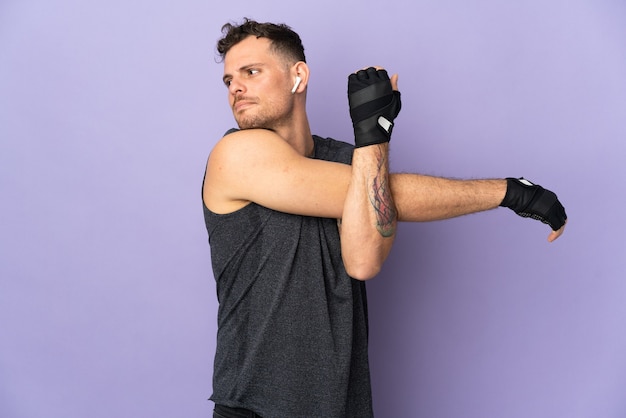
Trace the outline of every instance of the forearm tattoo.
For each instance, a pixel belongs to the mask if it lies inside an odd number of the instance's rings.
[[[376,146],[377,154],[377,170],[376,174],[372,180],[372,186],[369,194],[369,198],[376,215],[376,228],[383,237],[389,237],[395,234],[397,213],[389,185],[388,180],[387,158],[379,146]]]

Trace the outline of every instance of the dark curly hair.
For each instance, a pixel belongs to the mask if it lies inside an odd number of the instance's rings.
[[[222,61],[229,50],[235,45],[250,36],[263,37],[271,40],[271,50],[276,53],[282,56],[292,63],[300,61],[306,62],[303,46],[299,35],[288,26],[284,24],[264,23],[260,23],[250,19],[246,18],[240,25],[228,23],[221,28],[224,35],[217,43],[217,51]]]

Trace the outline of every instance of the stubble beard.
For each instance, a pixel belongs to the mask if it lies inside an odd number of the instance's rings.
[[[238,125],[241,130],[250,129],[266,129],[274,131],[283,126],[290,124],[292,120],[293,102],[290,98],[279,102],[268,102],[263,106],[256,104],[250,108],[246,109],[238,115],[235,113],[235,119]]]

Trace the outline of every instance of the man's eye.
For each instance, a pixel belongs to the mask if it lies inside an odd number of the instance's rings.
[[[254,75],[258,73],[260,71],[256,69],[249,69],[248,72],[250,75]]]

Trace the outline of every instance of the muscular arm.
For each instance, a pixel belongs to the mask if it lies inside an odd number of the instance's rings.
[[[391,187],[398,211],[398,221],[419,222],[441,220],[497,208],[502,203],[507,191],[507,179],[458,180],[414,174],[391,174],[390,179]],[[551,230],[547,241],[552,242],[562,235],[566,224],[560,223],[561,227],[557,230]],[[563,210],[562,206],[557,202],[558,206]],[[565,213],[560,214],[565,217]]]
[[[210,210],[222,214],[236,211],[251,202],[279,211],[301,215],[343,219],[342,232],[342,246],[346,244],[344,255],[348,255],[348,264],[360,265],[363,258],[381,266],[393,241],[383,236],[395,232],[394,207],[397,221],[420,222],[446,219],[496,208],[502,201],[506,192],[506,180],[457,180],[417,174],[402,173],[385,175],[388,165],[386,150],[374,145],[355,150],[352,166],[303,157],[275,133],[263,130],[245,130],[226,136],[215,146],[209,158],[203,193],[204,202]],[[355,271],[354,276],[368,278],[375,269],[369,271]],[[552,241],[563,233],[563,228],[550,233],[548,240]],[[362,223],[354,228],[347,227],[353,221]],[[374,241],[380,241],[375,245],[369,245]]]
[[[252,201],[278,211],[303,215],[345,219],[346,198],[352,178],[353,171],[351,167],[343,164],[311,159],[301,156],[281,138],[269,131],[259,130],[247,130],[234,133],[223,138],[212,151],[209,160],[203,195],[205,204],[215,213],[227,213],[235,211]],[[502,201],[506,188],[505,180],[456,180],[417,174],[393,173],[389,175],[389,184],[397,212],[397,221],[419,222],[445,219],[494,208]],[[355,151],[353,162],[359,168],[359,151],[374,151],[375,145]],[[377,173],[377,168],[369,168],[370,173]]]
[[[203,196],[204,202],[211,211],[221,214],[231,213],[252,202],[278,211],[300,215],[333,218],[341,218],[345,199],[350,180],[351,172],[350,166],[343,164],[307,158],[299,154],[282,138],[273,132],[266,130],[251,129],[236,132],[222,138],[213,149],[209,157],[204,184]]]
[[[348,75],[348,99],[354,131],[355,148],[353,153],[351,179],[343,209],[343,222],[340,227],[342,255],[346,269],[353,278],[368,279],[375,276],[381,268],[391,249],[395,236],[397,214],[389,181],[389,143],[394,120],[401,108],[400,94],[397,87],[398,76],[394,75],[390,78],[385,70],[379,67],[369,67]]]
[[[379,271],[391,248],[394,240],[397,220],[397,214],[389,182],[388,167],[388,152],[389,144],[385,143],[355,149],[353,157],[351,179],[346,196],[342,214],[343,218],[340,225],[342,253],[346,269],[351,276],[360,279],[368,279],[375,276]]]
[[[446,219],[496,208],[502,201],[506,192],[506,183],[505,179],[459,180],[415,174],[392,174],[390,180],[393,195],[397,205],[399,221],[420,222]]]

